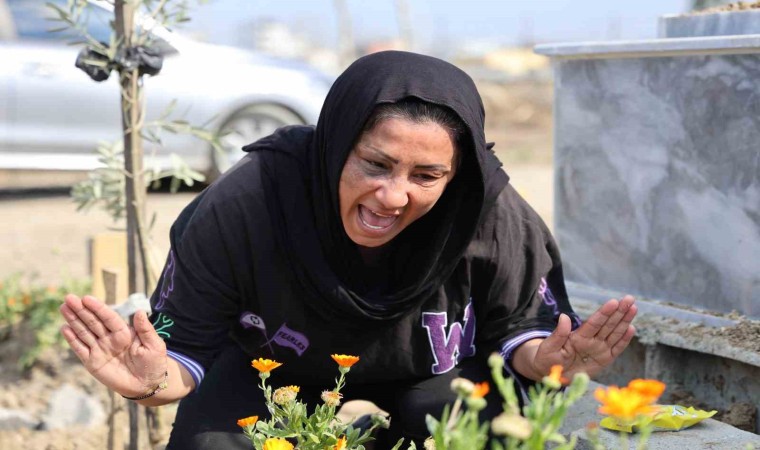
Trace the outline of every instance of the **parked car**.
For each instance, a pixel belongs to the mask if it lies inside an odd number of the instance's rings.
[[[227,132],[222,141],[224,153],[214,151],[209,144],[189,135],[162,134],[163,145],[156,149],[154,163],[169,168],[170,153],[177,153],[194,169],[215,177],[243,155],[240,147],[270,133],[282,125],[315,123],[332,79],[304,64],[277,59],[236,48],[198,42],[161,27],[152,29],[164,57],[163,68],[158,76],[144,78],[148,122],[158,117],[172,101],[176,101],[173,118],[183,119],[194,125],[206,124],[208,129]],[[121,135],[118,76],[114,73],[107,81],[96,83],[74,65],[80,47],[68,45],[74,38],[71,32],[53,33],[48,30],[59,25],[49,20],[53,11],[40,0],[0,0],[0,169],[87,170],[98,166],[95,149],[99,141],[116,141]],[[107,3],[94,0],[87,4],[88,32],[98,40],[108,42],[113,14]],[[152,152],[150,144],[146,143],[146,155]],[[66,0],[54,0],[64,8]]]

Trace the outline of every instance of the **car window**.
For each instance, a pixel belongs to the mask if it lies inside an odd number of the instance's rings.
[[[39,40],[68,42],[80,39],[78,32],[71,30],[60,32],[50,32],[49,30],[62,27],[63,23],[51,19],[57,17],[56,12],[45,4],[49,2],[38,0],[6,0],[14,21],[18,38],[25,40]],[[111,29],[109,23],[112,18],[112,13],[104,9],[91,5],[87,5],[83,12],[84,21],[87,25],[87,31],[92,37],[102,42],[110,41]],[[49,1],[61,7],[65,10],[67,2],[62,0]]]

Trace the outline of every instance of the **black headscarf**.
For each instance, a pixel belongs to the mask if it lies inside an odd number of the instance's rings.
[[[293,278],[314,301],[315,311],[360,322],[392,319],[400,316],[435,293],[450,275],[467,248],[481,218],[509,181],[499,162],[486,143],[484,133],[484,111],[481,99],[471,78],[461,70],[446,62],[432,57],[407,52],[389,51],[365,56],[355,62],[336,80],[326,98],[316,129],[304,127],[289,127],[246,147],[246,151],[262,151],[268,209],[273,222],[273,229],[292,271]],[[450,108],[458,115],[466,126],[468,136],[463,139],[461,165],[434,208],[394,238],[390,255],[386,261],[389,271],[386,287],[380,291],[367,285],[367,272],[375,269],[365,267],[356,246],[346,234],[341,220],[338,190],[341,173],[346,160],[374,108],[379,104],[396,102],[411,97]]]

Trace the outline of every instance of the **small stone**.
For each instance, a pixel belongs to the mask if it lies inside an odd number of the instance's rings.
[[[16,430],[24,428],[29,429],[34,429],[39,425],[39,421],[25,411],[13,409],[0,408],[0,430]]]
[[[52,394],[48,406],[48,410],[43,420],[43,429],[58,429],[67,428],[74,425],[80,425],[88,427],[97,426],[105,423],[106,417],[105,411],[99,400],[94,397],[89,395],[82,390],[69,384],[65,384],[58,389]]]

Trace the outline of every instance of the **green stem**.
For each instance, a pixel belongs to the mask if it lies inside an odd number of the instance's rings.
[[[623,431],[622,432],[621,430],[619,434],[620,442],[620,446],[621,450],[629,450],[628,433]]]
[[[647,443],[652,431],[651,423],[640,427],[640,435],[637,447],[637,450],[646,450],[647,446]]]
[[[450,416],[445,428],[447,430],[452,429],[458,418],[462,403],[462,397],[458,396],[452,408]]]

